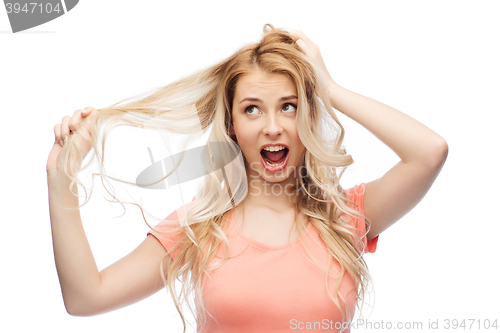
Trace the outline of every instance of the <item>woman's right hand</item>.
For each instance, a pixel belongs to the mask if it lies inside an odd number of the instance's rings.
[[[66,139],[69,135],[73,136],[73,141],[77,140],[75,147],[80,147],[80,151],[76,154],[80,155],[80,161],[82,161],[91,149],[91,146],[87,140],[78,132],[80,123],[81,123],[82,119],[97,113],[97,109],[91,107],[87,107],[82,110],[76,110],[72,116],[67,116],[63,117],[62,122],[55,125],[54,128],[55,142],[49,155],[46,168],[48,173],[50,171],[55,171],[60,167],[64,161],[62,152],[64,151],[64,146]]]

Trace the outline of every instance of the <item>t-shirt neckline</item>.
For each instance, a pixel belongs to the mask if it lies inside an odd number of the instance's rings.
[[[231,226],[236,232],[236,236],[241,238],[246,241],[251,245],[260,249],[267,250],[267,251],[280,250],[290,248],[296,245],[304,238],[306,233],[310,234],[313,228],[312,224],[309,220],[305,229],[298,237],[287,243],[278,245],[274,245],[262,243],[244,234],[240,229],[235,220],[234,208],[230,210],[229,219]]]

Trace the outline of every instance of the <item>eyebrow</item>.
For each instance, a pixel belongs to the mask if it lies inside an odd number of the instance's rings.
[[[262,103],[263,101],[257,98],[248,97],[243,99],[240,102],[240,104],[244,102],[245,101],[255,102],[259,102]],[[279,101],[280,102],[295,99],[297,99],[297,96],[293,95],[289,95],[291,96],[282,97]]]

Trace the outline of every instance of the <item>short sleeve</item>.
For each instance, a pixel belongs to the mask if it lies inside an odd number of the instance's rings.
[[[166,234],[160,233],[152,230],[147,233],[147,236],[151,235],[155,237],[161,244],[167,252],[175,245],[182,235],[182,231],[180,230],[174,233],[170,234]],[[170,231],[175,229],[174,225],[161,222],[153,228],[159,231]],[[178,255],[181,248],[177,248],[173,253],[170,253],[170,255],[174,260]]]
[[[368,242],[367,241],[365,233],[366,233],[366,225],[364,219],[361,217],[357,217],[350,219],[350,216],[345,216],[353,222],[353,226],[357,228],[356,234],[362,239],[365,248],[365,252],[369,253],[373,253],[376,251],[378,240],[378,236],[377,236]],[[358,206],[356,207],[349,202],[350,207],[358,211],[362,215],[364,215],[364,196],[367,183],[362,183],[346,190],[346,194],[347,198],[355,203]]]
[[[166,234],[160,232],[167,231],[171,231],[179,228],[180,224],[178,220],[183,217],[187,210],[193,206],[194,202],[191,202],[177,209],[161,222],[154,227],[155,230],[152,230],[147,233],[147,236],[151,235],[155,237],[161,244],[167,252],[170,251],[183,235],[184,231],[180,229],[174,233]],[[181,249],[177,248],[169,255],[174,259],[178,256]]]

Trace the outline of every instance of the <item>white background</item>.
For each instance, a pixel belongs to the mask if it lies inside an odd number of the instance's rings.
[[[35,332],[45,329],[55,332],[158,331],[181,332],[180,320],[167,293],[163,291],[137,304],[99,316],[83,318],[69,316],[64,309],[53,257],[47,194],[45,163],[54,140],[53,127],[65,115],[87,106],[103,107],[152,88],[164,85],[225,58],[245,44],[259,40],[264,23],[303,30],[319,46],[333,78],[342,86],[390,105],[422,122],[445,138],[449,146],[449,156],[441,174],[427,195],[414,210],[381,235],[377,252],[366,256],[375,284],[375,306],[368,320],[374,323],[422,322],[425,332],[429,321],[438,321],[442,331],[446,319],[499,319],[498,236],[500,220],[498,213],[498,125],[500,80],[499,9],[496,1],[300,1],[110,1],[86,0],[62,17],[24,32],[12,34],[6,12],[0,8],[0,81],[2,198],[0,243],[1,249],[1,299],[0,330],[8,332]],[[147,227],[132,208],[123,218],[112,218],[122,213],[117,205],[106,202],[98,191],[82,212],[83,220],[98,267],[102,269],[132,251],[146,237]],[[345,174],[342,184],[346,187],[378,178],[398,161],[397,156],[363,128],[341,115],[347,133],[345,145],[357,162]],[[149,161],[145,149],[143,159]]]

